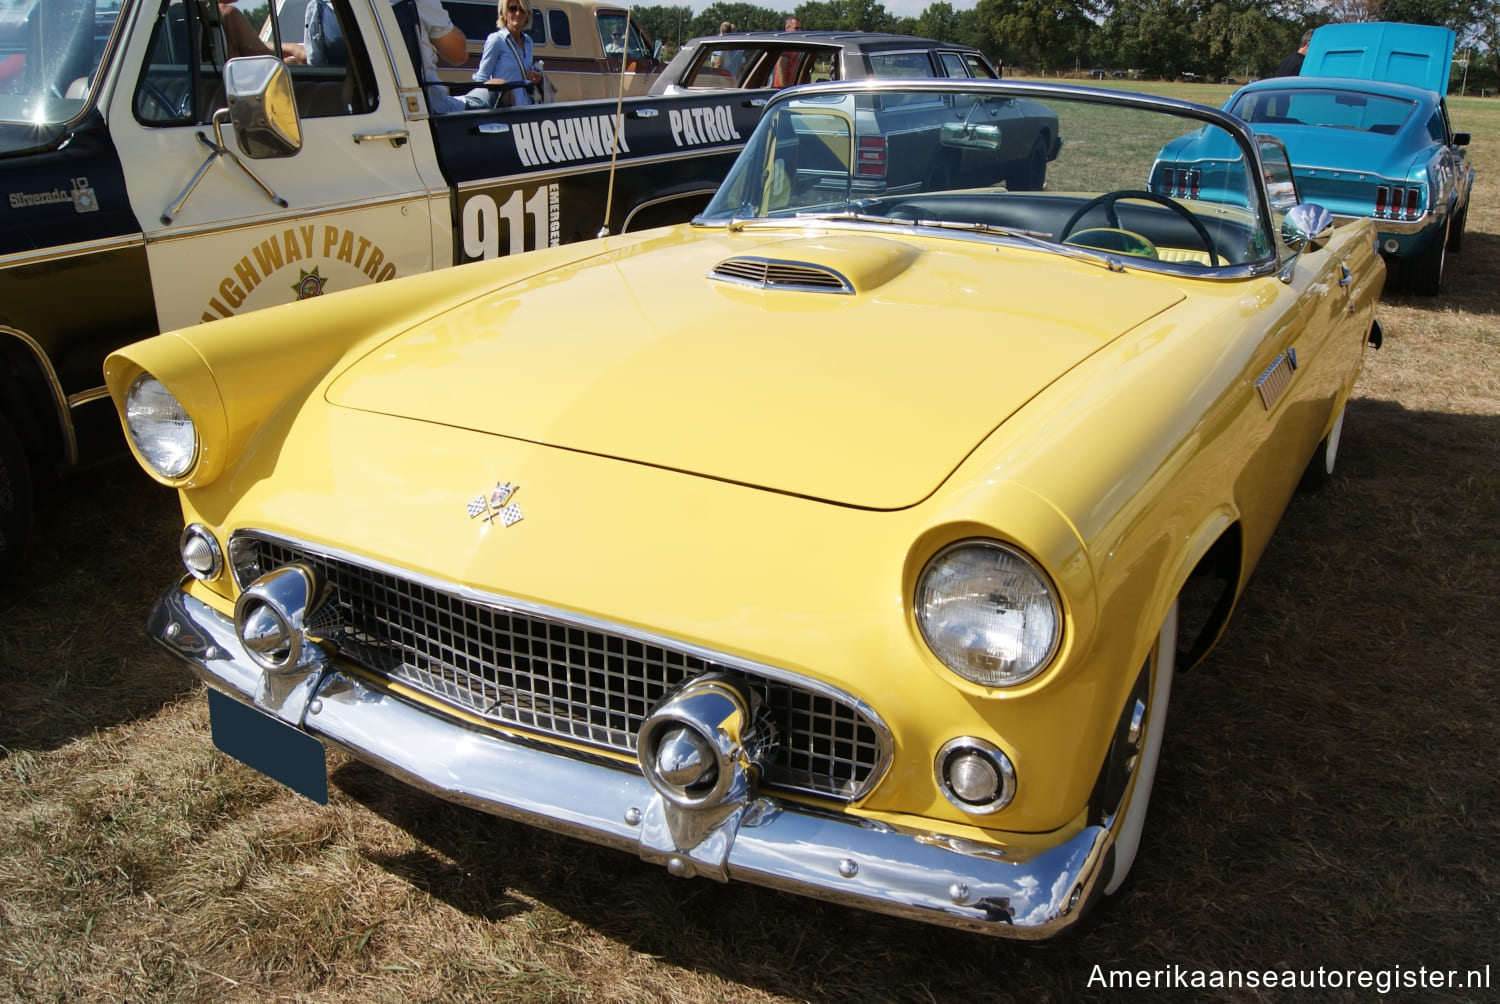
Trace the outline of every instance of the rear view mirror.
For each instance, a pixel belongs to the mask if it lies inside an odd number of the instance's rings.
[[[981,124],[965,122],[948,122],[942,124],[940,134],[940,145],[944,147],[993,151],[998,150],[1001,144],[1001,128],[997,125]]]

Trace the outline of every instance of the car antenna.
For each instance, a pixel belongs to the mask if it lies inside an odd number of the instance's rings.
[[[608,174],[606,196],[606,204],[603,222],[596,236],[602,238],[609,235],[609,222],[611,217],[617,158],[620,144],[619,138],[623,127],[623,96],[625,81],[625,73],[629,48],[629,28],[631,21],[632,6],[626,4],[624,31],[621,46],[617,93],[617,103],[612,140],[610,167]]]

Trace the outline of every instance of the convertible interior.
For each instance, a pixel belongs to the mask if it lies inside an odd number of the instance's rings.
[[[1039,238],[1131,256],[1204,267],[1245,264],[1265,257],[1259,229],[1247,211],[1215,203],[1179,201],[1147,190],[1124,190],[1095,196],[1073,193],[1014,193],[1000,188],[890,196],[863,200],[849,207],[863,216],[885,217],[894,220],[994,227],[1020,231]]]

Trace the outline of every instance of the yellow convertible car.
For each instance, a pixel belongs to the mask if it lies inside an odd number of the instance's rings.
[[[208,682],[215,745],[313,798],[327,799],[325,748],[336,748],[453,801],[638,854],[673,874],[759,884],[984,934],[1040,939],[1066,928],[1123,882],[1139,846],[1174,678],[1212,646],[1297,484],[1329,475],[1385,276],[1369,219],[1342,223],[1300,199],[1283,147],[1223,111],[1149,96],[997,81],[921,80],[819,84],[779,93],[707,211],[691,225],[613,237],[420,276],[161,335],[111,355],[106,378],[137,460],[182,498],[184,575],[154,606],[148,631]],[[999,156],[1019,106],[1058,122],[1059,141],[1041,190],[1007,191]],[[1212,165],[1155,162],[1175,138],[1221,133]]]

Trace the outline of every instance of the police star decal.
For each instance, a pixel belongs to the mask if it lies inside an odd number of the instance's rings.
[[[503,526],[508,527],[524,519],[520,506],[511,500],[519,488],[517,484],[497,482],[494,488],[488,494],[477,496],[467,504],[467,512],[471,519],[481,517],[487,522],[492,524],[498,519]]]

